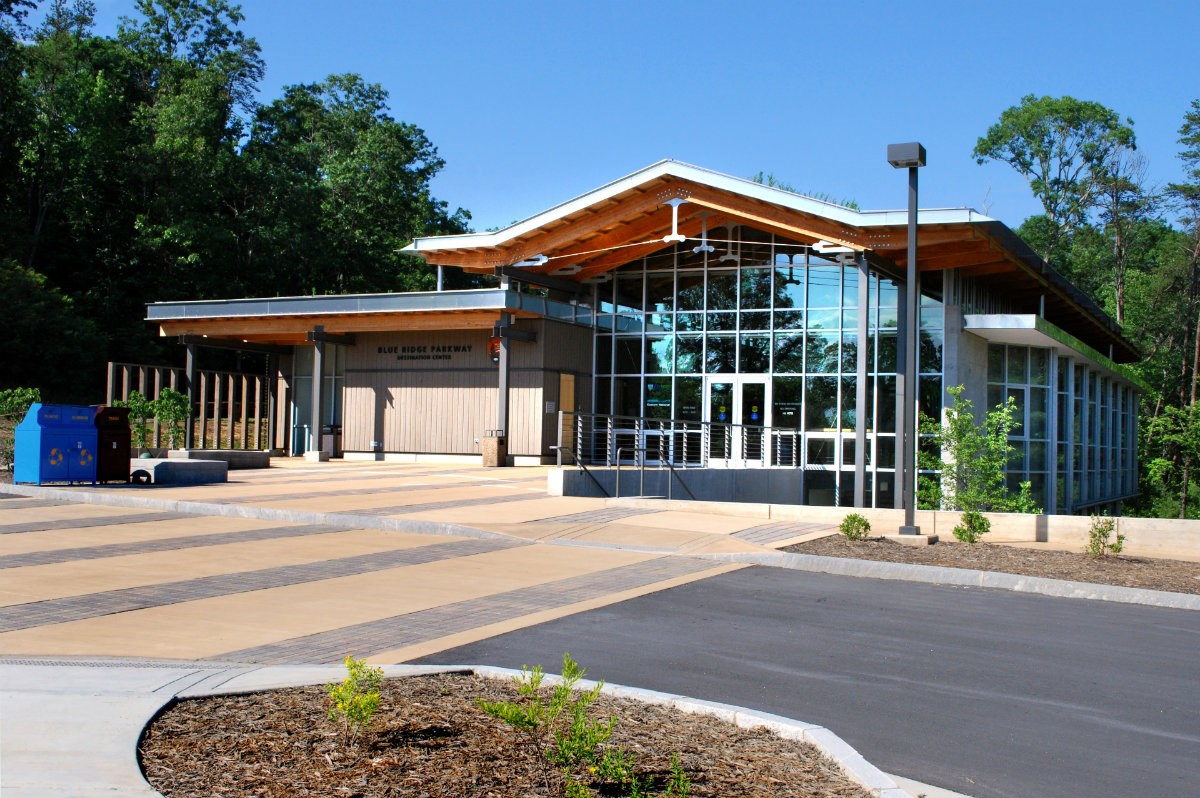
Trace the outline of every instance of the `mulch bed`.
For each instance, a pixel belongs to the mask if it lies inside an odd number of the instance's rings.
[[[496,798],[561,795],[561,791],[545,789],[535,753],[507,726],[476,707],[474,699],[511,700],[517,695],[513,682],[460,673],[385,680],[379,714],[354,746],[343,745],[338,728],[328,718],[328,698],[322,686],[180,701],[167,709],[146,731],[138,751],[150,785],[169,798],[356,796],[361,797]],[[798,794],[815,798],[867,798],[868,794],[812,746],[782,739],[767,731],[739,729],[710,716],[692,715],[661,707],[602,695],[591,708],[595,718],[618,717],[613,740],[637,758],[639,774],[653,776],[660,791],[676,752],[692,785],[690,795],[770,797]]]
[[[850,542],[839,534],[827,537],[788,546],[784,550],[792,553],[962,568],[1192,594],[1200,594],[1200,563],[1120,555],[1093,558],[1087,554],[1017,546],[980,543],[971,544],[942,540],[930,546],[912,546],[881,538]]]

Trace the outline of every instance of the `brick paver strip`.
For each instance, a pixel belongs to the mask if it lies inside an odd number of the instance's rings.
[[[0,534],[46,531],[116,525],[120,525],[175,520],[193,517],[187,514],[168,512],[146,512],[133,514],[103,516],[9,524],[0,524]]]
[[[344,558],[243,572],[66,597],[0,608],[0,632],[5,632],[229,595],[288,586],[485,553],[528,544],[513,541],[467,540],[463,541],[373,553]]]
[[[462,507],[488,505],[522,501],[538,500],[546,498],[544,494],[532,492],[521,494],[431,502],[355,510],[351,512],[356,515],[364,515],[377,516],[411,514],[446,509],[454,509]]]
[[[551,523],[584,523],[593,524],[610,522],[634,516],[652,513],[661,511],[656,509],[630,508],[607,508],[533,520],[524,523],[538,524]]]
[[[775,522],[748,528],[736,533],[732,536],[755,544],[768,544],[814,532],[827,530],[834,531],[837,527],[829,524],[813,523]]]
[[[423,483],[416,485],[401,484],[390,488],[371,488],[362,490],[385,492],[389,490],[428,489],[474,485],[495,485],[538,482],[546,482],[545,476],[533,477],[481,479],[476,480],[442,483]],[[384,474],[369,474],[359,475],[331,472],[329,476],[330,480],[361,482],[377,480],[407,480],[426,477],[438,477],[450,479],[461,479],[460,476],[442,471],[404,472]],[[289,477],[279,477],[274,474],[268,477],[249,477],[247,472],[238,472],[248,476],[240,476],[233,482],[242,484],[259,486],[274,485],[285,485],[310,482],[312,478],[311,473]]]
[[[261,664],[316,664],[341,662],[347,654],[365,657],[544,611],[550,610],[718,567],[714,562],[692,558],[668,557],[639,563],[382,619],[270,644],[226,653],[208,659]]]
[[[86,560],[229,544],[346,531],[342,528],[323,525],[291,525],[221,533],[202,534],[63,549],[30,552],[4,556],[0,556],[0,570],[21,567],[52,564],[81,560]]]
[[[501,487],[508,483],[489,480],[465,481],[455,483],[403,485],[380,488],[335,489],[323,491],[312,491],[291,493],[259,494],[252,497],[237,497],[219,500],[222,504],[235,504],[310,499],[328,497],[336,497],[398,493],[410,491],[438,490],[451,488],[484,487],[490,486]],[[545,481],[540,480],[521,480],[523,481]]]
[[[54,500],[47,500],[32,498],[17,497],[11,494],[0,494],[3,501],[0,501],[0,509],[35,509],[65,505],[66,502]]]

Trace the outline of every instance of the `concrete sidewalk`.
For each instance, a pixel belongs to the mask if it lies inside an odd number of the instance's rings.
[[[1080,596],[1079,587],[1050,580],[986,581],[979,573],[782,554],[779,547],[834,531],[828,524],[770,520],[755,505],[711,507],[675,503],[548,497],[544,468],[488,469],[448,465],[282,461],[269,470],[233,472],[234,482],[202,486],[0,487],[0,779],[6,795],[152,794],[137,775],[134,746],[145,722],[172,696],[214,689],[256,689],[267,685],[332,680],[342,669],[337,664],[349,653],[381,665],[400,663],[536,624],[755,565],[951,584],[972,584]],[[1088,597],[1158,604],[1154,591],[1128,591],[1116,597],[1092,585]],[[1200,609],[1200,600],[1168,594]],[[917,784],[929,796],[946,794]]]
[[[0,487],[0,633],[0,656],[44,655],[214,659],[228,658],[261,663],[338,662],[349,650],[378,662],[397,662],[502,632],[745,566],[706,558],[701,555],[770,551],[735,534],[759,523],[753,518],[714,518],[698,513],[608,507],[602,500],[545,496],[545,469],[489,469],[421,464],[361,463],[311,464],[288,461],[280,468],[234,472],[236,481],[214,486]]]
[[[0,729],[0,750],[4,757],[0,773],[0,793],[9,798],[44,798],[55,795],[86,797],[103,795],[121,798],[146,798],[160,795],[143,780],[136,752],[144,728],[160,709],[176,697],[195,697],[333,682],[345,677],[344,668],[333,666],[250,668],[214,664],[144,661],[32,661],[0,664],[0,708],[4,722]],[[724,718],[737,727],[767,727],[782,736],[814,744],[878,798],[913,798],[896,780],[878,770],[830,730],[816,725],[745,709],[632,688],[606,684],[606,692]],[[387,677],[410,677],[464,667],[384,665]],[[494,668],[472,668],[477,674],[508,679],[515,672]],[[909,781],[927,795],[950,795]]]

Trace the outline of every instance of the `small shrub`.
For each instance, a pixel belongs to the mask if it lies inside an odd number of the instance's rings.
[[[666,789],[663,795],[672,797],[685,798],[690,795],[691,783],[684,770],[678,753],[673,753],[671,760],[671,770],[667,780]]]
[[[0,391],[0,470],[11,470],[14,464],[14,431],[17,424],[21,421],[31,405],[42,400],[39,388],[28,388],[18,387]]]
[[[184,422],[188,419],[190,412],[190,404],[186,395],[169,388],[163,388],[160,392],[157,399],[152,403],[154,415],[167,430],[170,448],[181,448],[184,442]]]
[[[871,529],[871,524],[863,515],[856,513],[851,513],[844,518],[841,523],[839,528],[842,535],[849,540],[856,541],[865,539],[868,535]]]
[[[327,685],[327,691],[333,706],[329,712],[330,721],[340,722],[344,745],[354,745],[361,731],[369,725],[380,704],[379,688],[383,678],[383,669],[370,666],[363,660],[356,660],[348,655],[344,661],[349,675],[340,683]]]
[[[977,543],[984,535],[990,531],[990,521],[981,513],[974,511],[963,511],[960,523],[954,527],[952,531],[955,538],[961,542],[972,543]]]
[[[1101,515],[1091,516],[1091,524],[1089,530],[1089,537],[1086,552],[1094,558],[1104,557],[1110,554],[1118,554],[1122,551],[1125,538],[1123,534],[1117,533],[1114,540],[1113,536],[1116,526],[1116,519]]]
[[[17,387],[0,391],[0,415],[24,416],[32,404],[42,401],[40,389],[32,388]]]
[[[544,674],[540,666],[522,668],[521,676],[516,677],[518,696],[517,701],[477,702],[484,712],[507,723],[522,734],[533,749],[542,768],[542,780],[547,792],[554,792],[556,780],[566,798],[587,798],[593,795],[592,787],[599,783],[602,794],[642,798],[649,795],[652,779],[637,775],[635,758],[620,746],[608,744],[617,719],[597,720],[588,715],[588,709],[601,692],[603,681],[586,691],[577,690],[578,683],[587,672],[564,652],[561,680],[548,692],[542,689]],[[667,782],[665,795],[682,797],[690,794],[690,784],[676,756],[672,761],[672,770]]]
[[[114,402],[115,406],[128,408],[130,412],[131,427],[134,446],[140,450],[149,448],[149,437],[150,433],[149,422],[155,415],[155,402],[148,399],[139,391],[135,390],[130,392],[127,400]]]

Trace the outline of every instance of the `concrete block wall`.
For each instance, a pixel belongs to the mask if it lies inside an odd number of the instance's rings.
[[[626,468],[621,471],[622,501],[650,502],[662,508],[719,515],[743,515],[774,520],[837,525],[849,513],[856,512],[870,520],[874,534],[894,534],[903,522],[903,510],[812,506],[772,501],[770,497],[799,496],[798,472],[788,469],[689,469],[676,471],[696,495],[711,497],[705,501],[690,501],[677,481],[673,488],[673,500],[638,498],[638,469]],[[1117,517],[1115,531],[1126,536],[1124,555],[1174,558],[1200,562],[1200,521],[1188,520]],[[1043,542],[1062,549],[1084,551],[1092,519],[1087,516],[986,513],[992,527],[985,540],[993,542]],[[552,495],[605,497],[614,495],[615,469],[593,468],[588,470],[604,487],[605,493],[582,471],[570,466],[548,472],[548,492]],[[960,522],[961,513],[948,511],[917,511],[914,517],[922,532],[953,540],[953,528]],[[649,469],[645,470],[645,496],[666,497],[666,470]]]

